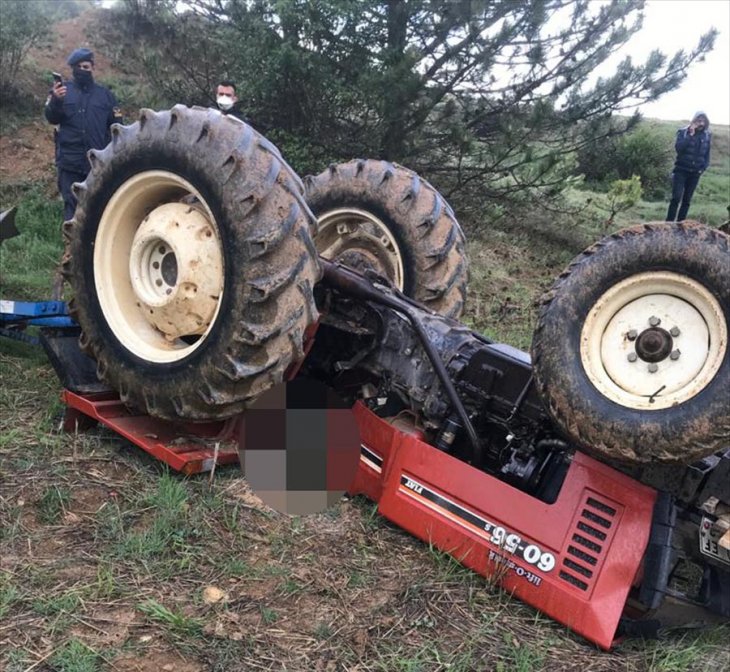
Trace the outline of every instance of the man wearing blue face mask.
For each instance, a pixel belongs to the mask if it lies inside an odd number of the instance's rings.
[[[73,218],[76,205],[76,200],[71,190],[72,183],[85,181],[90,168],[87,153],[90,149],[102,149],[111,141],[110,126],[114,123],[122,123],[122,115],[114,95],[106,88],[94,82],[94,54],[90,49],[80,48],[72,52],[67,62],[72,68],[72,81],[56,81],[46,102],[44,113],[47,120],[58,127],[55,137],[56,145],[56,163],[58,174],[58,187],[64,202],[64,220]]]

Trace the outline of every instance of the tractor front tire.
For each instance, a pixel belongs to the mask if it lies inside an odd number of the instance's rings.
[[[309,176],[304,180],[307,202],[318,220],[315,244],[319,253],[325,258],[345,264],[361,271],[373,271],[386,278],[406,295],[419,301],[431,310],[455,319],[461,315],[466,297],[467,267],[464,236],[451,208],[441,195],[427,182],[413,172],[399,165],[383,161],[361,159],[331,166],[317,176]]]
[[[728,344],[730,305],[730,236],[693,222],[648,224],[622,230],[595,244],[574,260],[543,299],[531,350],[537,388],[554,420],[583,450],[600,458],[627,463],[665,462],[688,463],[730,446],[730,348]]]
[[[310,233],[313,221],[304,201],[302,184],[274,146],[247,125],[213,110],[177,106],[166,112],[142,111],[136,124],[112,127],[112,142],[103,150],[90,152],[91,170],[85,182],[75,186],[79,202],[74,219],[64,224],[66,251],[62,269],[74,292],[70,310],[82,327],[81,348],[96,360],[99,377],[119,392],[123,401],[153,416],[170,419],[206,420],[227,418],[239,412],[264,391],[284,379],[288,368],[302,358],[306,328],[318,319],[312,290],[321,273]]]

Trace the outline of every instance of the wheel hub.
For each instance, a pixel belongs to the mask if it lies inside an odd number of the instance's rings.
[[[318,220],[318,231],[315,242],[319,254],[326,259],[337,261],[360,271],[372,270],[389,279],[400,290],[404,290],[404,267],[402,255],[396,240],[386,224],[372,213],[354,208],[344,208],[327,212]]]
[[[680,404],[699,393],[713,379],[722,363],[727,345],[727,331],[722,311],[714,296],[697,281],[676,273],[657,271],[634,275],[616,284],[598,299],[586,317],[581,334],[581,357],[584,368],[591,382],[609,399],[627,408],[659,410]]]
[[[639,358],[646,362],[659,362],[667,358],[672,351],[673,345],[673,340],[669,332],[659,327],[652,327],[642,332],[638,337],[636,341],[636,352]]]
[[[374,272],[382,275],[387,274],[387,270],[379,262],[376,256],[368,253],[367,251],[355,249],[348,249],[336,257],[335,261],[343,264],[361,273]]]
[[[166,203],[155,208],[143,221],[134,235],[129,262],[130,279],[137,303],[146,320],[171,341],[184,336],[204,334],[213,319],[222,290],[223,262],[220,247],[208,217],[201,209],[185,203]]]
[[[95,287],[101,311],[112,333],[122,346],[144,361],[161,364],[182,360],[203,344],[214,325],[221,307],[225,281],[223,249],[215,216],[195,186],[179,175],[168,171],[154,170],[138,173],[121,184],[109,200],[100,219],[94,243],[93,269]]]

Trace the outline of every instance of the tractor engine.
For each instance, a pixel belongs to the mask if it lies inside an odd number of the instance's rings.
[[[351,401],[361,400],[378,415],[407,423],[432,445],[547,502],[555,500],[572,453],[569,444],[554,431],[534,388],[529,356],[511,346],[493,343],[460,323],[428,311],[387,286],[351,274],[356,287],[368,295],[368,302],[352,294],[353,286],[320,291],[317,302],[324,316],[306,366],[308,375],[326,381]]]

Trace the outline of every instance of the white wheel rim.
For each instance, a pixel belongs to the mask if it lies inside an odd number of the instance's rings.
[[[404,285],[404,268],[402,254],[396,239],[382,220],[369,212],[354,208],[342,208],[327,212],[319,218],[315,245],[319,254],[328,260],[337,261],[355,267],[357,271],[369,267],[388,279],[402,292]]]
[[[142,359],[156,363],[168,363],[187,357],[203,343],[213,324],[220,308],[224,279],[223,252],[217,225],[210,209],[196,189],[182,177],[166,171],[147,171],[136,175],[122,184],[109,201],[101,217],[95,241],[94,270],[96,292],[104,316],[113,333],[123,346]]]
[[[583,367],[594,386],[606,397],[623,406],[634,409],[660,410],[682,403],[696,395],[711,382],[722,364],[727,347],[727,327],[723,312],[717,300],[703,285],[685,276],[669,272],[646,272],[623,280],[604,293],[591,309],[582,329],[580,351]]]

